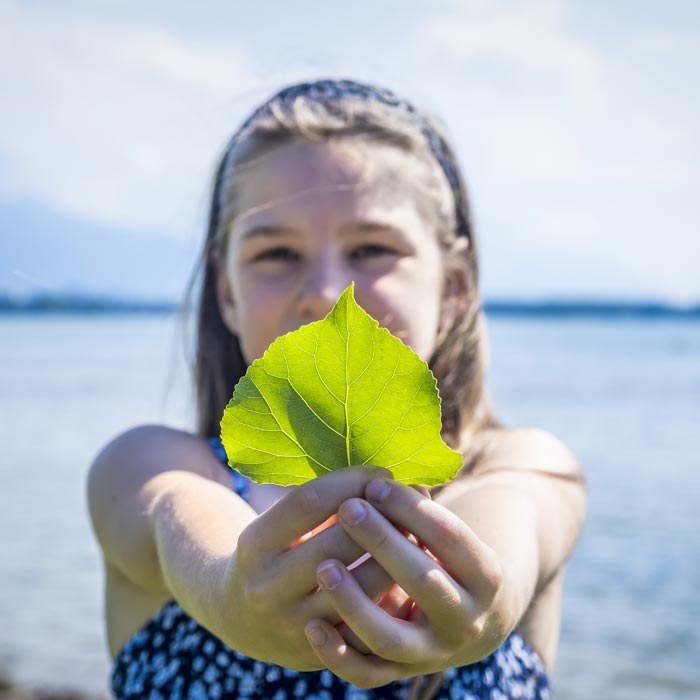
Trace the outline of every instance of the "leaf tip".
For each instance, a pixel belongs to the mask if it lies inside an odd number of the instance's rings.
[[[339,305],[342,303],[351,303],[355,304],[357,303],[354,296],[354,280],[350,282],[350,283],[342,293],[338,299],[335,306]]]

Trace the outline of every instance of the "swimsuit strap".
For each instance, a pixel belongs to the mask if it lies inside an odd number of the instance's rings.
[[[209,444],[218,460],[227,468],[231,470],[232,480],[234,491],[242,498],[247,501],[249,500],[249,480],[237,471],[229,466],[228,461],[228,457],[220,437],[213,437],[208,439]]]

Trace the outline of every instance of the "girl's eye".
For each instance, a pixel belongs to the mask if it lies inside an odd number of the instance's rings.
[[[354,259],[362,259],[387,255],[394,255],[397,253],[392,249],[380,244],[366,244],[361,246],[360,246],[352,251],[351,256]]]
[[[299,259],[298,253],[286,247],[276,247],[261,252],[254,256],[253,261],[279,261],[286,262],[295,261]]]

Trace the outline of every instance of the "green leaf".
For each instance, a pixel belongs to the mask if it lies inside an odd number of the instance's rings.
[[[432,486],[452,479],[462,464],[462,456],[448,447],[441,438],[440,400],[435,379],[426,363],[373,319],[355,302],[351,283],[325,319],[309,324],[276,339],[259,359],[255,360],[237,385],[221,420],[221,437],[229,459],[229,465],[257,483],[300,484],[330,471],[352,465],[370,465],[388,468],[399,482]]]

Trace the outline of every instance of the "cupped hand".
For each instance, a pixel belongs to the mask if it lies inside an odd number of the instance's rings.
[[[482,634],[486,614],[501,585],[502,575],[499,561],[494,551],[480,540],[457,515],[414,489],[394,481],[375,480],[368,484],[364,499],[353,497],[341,505],[338,516],[345,532],[373,558],[350,573],[340,558],[330,558],[319,565],[317,572],[319,586],[328,594],[336,612],[371,653],[363,654],[344,642],[331,622],[321,617],[310,621],[306,628],[307,637],[319,660],[336,675],[360,687],[376,687],[393,681],[476,661],[491,651]],[[408,596],[400,605],[400,615],[385,609],[364,592],[360,582],[363,566],[378,563]],[[403,535],[402,529],[414,533],[414,542]]]
[[[240,535],[236,551],[229,565],[223,593],[231,602],[231,628],[236,650],[251,657],[298,670],[316,670],[324,667],[306,640],[303,627],[311,619],[321,617],[343,630],[341,617],[325,592],[318,589],[315,572],[320,563],[331,557],[347,566],[366,553],[364,548],[337,522],[331,524],[341,504],[350,498],[363,495],[369,481],[376,476],[390,476],[387,471],[369,467],[353,467],[332,472],[293,489],[253,521]],[[376,562],[367,561],[357,573],[354,583],[368,600],[379,599],[392,588],[394,581]],[[367,650],[357,643],[358,653]],[[353,634],[345,632],[350,641]]]

